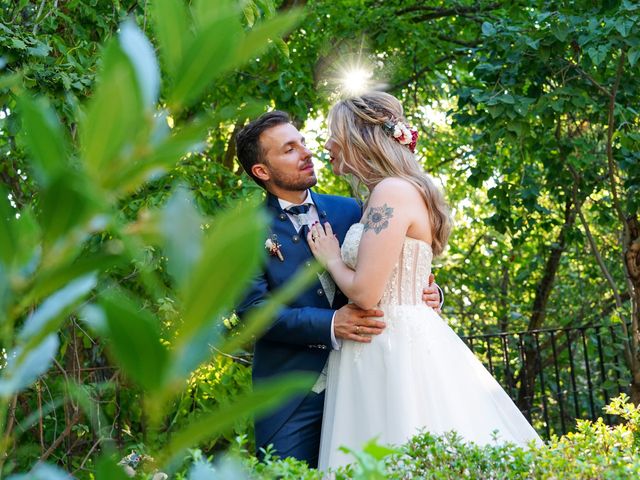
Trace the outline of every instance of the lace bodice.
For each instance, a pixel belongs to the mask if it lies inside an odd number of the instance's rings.
[[[386,285],[380,305],[414,305],[422,303],[422,291],[430,275],[433,255],[430,245],[421,240],[406,237],[403,246],[400,256]],[[342,258],[346,265],[355,270],[358,259],[358,251],[361,238],[364,231],[364,224],[356,223],[348,230],[341,248]]]

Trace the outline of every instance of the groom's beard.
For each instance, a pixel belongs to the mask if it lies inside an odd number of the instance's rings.
[[[281,172],[272,170],[271,173],[271,183],[275,186],[282,190],[289,191],[302,191],[317,185],[317,179],[314,172],[314,174],[306,178],[294,178],[290,175],[285,174]]]

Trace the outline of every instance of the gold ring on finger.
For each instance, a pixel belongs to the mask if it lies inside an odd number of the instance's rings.
[[[358,334],[359,336],[361,327],[359,325],[357,326],[356,327],[356,334]]]

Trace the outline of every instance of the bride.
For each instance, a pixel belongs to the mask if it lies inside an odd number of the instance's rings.
[[[382,444],[402,444],[423,428],[435,434],[454,430],[467,440],[482,444],[491,443],[497,430],[498,440],[524,445],[531,441],[540,442],[540,438],[505,392],[442,318],[421,301],[421,279],[429,277],[433,255],[442,254],[450,231],[448,210],[441,192],[421,170],[414,155],[417,133],[406,126],[401,105],[395,97],[379,91],[338,102],[329,113],[330,138],[326,145],[335,174],[352,174],[369,189],[370,194],[361,222],[352,226],[340,247],[328,223],[313,225],[308,236],[308,242],[314,255],[332,276],[341,290],[352,302],[365,309],[378,307],[384,311],[387,328],[368,344],[346,341],[330,354],[320,450],[319,469],[333,468],[353,462],[351,456],[339,451],[340,446],[358,449],[375,436]],[[362,327],[359,334],[373,333]]]

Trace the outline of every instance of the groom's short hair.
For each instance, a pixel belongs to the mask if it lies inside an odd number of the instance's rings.
[[[265,153],[260,144],[260,136],[264,131],[276,126],[287,123],[291,123],[290,117],[286,112],[275,110],[262,115],[245,126],[236,136],[236,148],[238,160],[247,174],[259,185],[265,189],[263,182],[254,176],[251,170],[254,165],[258,163],[266,163]]]

